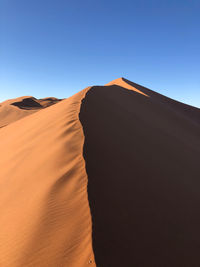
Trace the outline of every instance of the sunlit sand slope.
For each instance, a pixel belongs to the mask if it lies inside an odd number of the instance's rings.
[[[91,240],[91,218],[87,195],[87,177],[85,169],[85,163],[82,154],[84,139],[82,128],[78,118],[81,101],[85,94],[85,89],[72,97],[46,109],[40,111],[0,129],[0,247],[0,266],[5,267],[66,267],[95,266]]]

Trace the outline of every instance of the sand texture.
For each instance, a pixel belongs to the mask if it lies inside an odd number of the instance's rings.
[[[119,79],[103,87],[97,86],[88,91],[81,107],[80,118],[85,133],[84,154],[88,178],[88,194],[92,217],[93,229],[93,248],[97,266],[102,267],[150,267],[179,267],[200,266],[199,248],[200,242],[200,215],[199,211],[200,203],[200,110],[173,100],[124,79]]]
[[[21,97],[13,99],[8,100],[1,103],[0,104],[0,128],[7,126],[7,125],[35,112],[52,105],[57,103],[62,100],[52,97],[40,99],[37,99],[33,97],[29,96],[23,96],[25,97]]]
[[[87,177],[85,169],[85,164],[82,153],[84,138],[82,127],[78,118],[81,101],[85,93],[85,89],[74,96],[55,105],[12,123],[0,130],[0,149],[1,153],[0,168],[0,208],[1,212],[0,219],[0,266],[5,267],[64,267],[95,266],[91,242],[91,219],[87,195]]]
[[[178,102],[123,78],[119,78],[103,86],[88,87],[71,97],[51,106],[49,98],[40,100],[30,97],[20,98],[1,103],[0,112],[0,122],[2,126],[0,132],[0,267],[85,267],[89,266],[108,267],[195,267],[200,266],[199,248],[200,244],[200,166],[199,162],[200,150],[200,109]]]

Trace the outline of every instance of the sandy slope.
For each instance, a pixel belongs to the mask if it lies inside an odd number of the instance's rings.
[[[57,103],[61,100],[53,97],[52,97],[41,99],[37,99],[33,97],[29,96],[24,96],[17,98],[8,100],[1,103],[0,104],[0,128],[5,126],[24,117],[42,109]]]
[[[93,87],[87,94],[81,107],[80,118],[85,134],[84,154],[88,178],[88,193],[93,225],[93,247],[97,266],[108,267],[134,266],[138,267],[161,266],[173,267],[182,266],[200,266],[199,248],[200,242],[200,215],[199,211],[200,199],[200,167],[199,163],[200,149],[200,110],[173,100],[124,79],[117,79],[105,87],[99,86]],[[147,96],[140,93],[144,92]]]
[[[151,267],[159,266],[180,267],[200,266],[199,252],[200,238],[200,217],[199,213],[200,195],[200,170],[199,166],[200,144],[200,113],[199,109],[180,103],[120,77],[106,85],[87,88],[72,97],[46,109],[40,110],[40,106],[48,106],[49,100],[45,99],[42,101],[17,99],[15,107],[8,101],[5,105],[14,107],[18,111],[27,112],[40,111],[30,115],[0,129],[0,267],[83,267],[87,266],[110,267]],[[4,119],[5,115],[0,115],[0,119]]]
[[[85,164],[82,153],[84,138],[81,125],[78,119],[81,100],[85,93],[85,90],[53,106],[31,115],[7,126],[0,130],[0,149],[1,153],[0,168],[0,208],[1,212],[0,219],[0,267],[64,267],[95,266],[91,243],[91,221],[87,195],[87,177],[85,169]]]

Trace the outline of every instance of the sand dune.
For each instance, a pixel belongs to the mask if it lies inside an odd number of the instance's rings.
[[[25,97],[21,97],[13,99],[8,100],[1,103],[0,104],[0,128],[5,126],[24,117],[42,109],[57,103],[61,100],[53,97],[52,97],[41,99],[37,99],[33,97],[29,96],[23,96]]]
[[[91,210],[93,226],[93,247],[97,266],[142,266],[175,266],[199,266],[200,218],[199,210],[200,198],[200,168],[199,164],[200,148],[200,110],[177,102],[135,84],[132,90],[125,89],[124,83],[133,84],[125,79],[120,79],[113,82],[111,86],[102,87],[98,86],[92,88],[87,94],[81,107],[80,118],[85,134],[84,154],[88,178],[88,193]],[[134,89],[136,88],[150,97],[147,97]]]
[[[12,123],[0,130],[0,149],[1,153],[0,170],[0,203],[1,207],[0,226],[0,266],[7,267],[51,267],[68,266],[72,267],[94,265],[91,237],[91,219],[87,195],[87,177],[82,152],[84,137],[81,125],[78,118],[81,100],[85,94],[85,90],[55,105]]]
[[[95,86],[85,89],[72,97],[43,110],[39,106],[48,106],[49,100],[21,99],[5,104],[22,112],[31,112],[40,111],[25,117],[0,129],[0,227],[0,267],[73,267],[96,266],[100,267],[189,266],[199,266],[200,220],[199,210],[200,196],[200,170],[199,166],[200,144],[200,110],[173,100],[120,77],[104,86]],[[0,113],[0,122],[5,117]],[[11,109],[3,114],[9,115]]]

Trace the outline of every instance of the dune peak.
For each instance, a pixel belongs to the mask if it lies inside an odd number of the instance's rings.
[[[132,85],[131,86],[131,82],[123,77],[119,77],[121,78],[118,78],[104,85],[107,86],[116,85],[124,88],[127,89],[134,91],[141,94],[145,96],[149,96],[148,95],[144,93]]]

